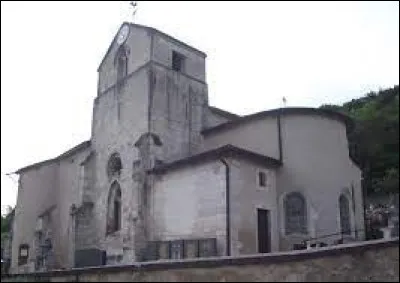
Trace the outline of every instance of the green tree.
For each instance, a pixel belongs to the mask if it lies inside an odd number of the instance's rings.
[[[363,171],[364,179],[364,184],[367,194],[388,193],[399,192],[399,85],[392,88],[369,93],[363,97],[349,101],[340,106],[336,105],[322,105],[321,108],[338,111],[343,113],[353,118],[355,122],[355,127],[348,133],[350,154]]]
[[[12,220],[12,219],[14,215],[14,209],[10,206],[8,206],[5,214],[3,215],[1,215],[1,234],[7,233],[11,230]]]

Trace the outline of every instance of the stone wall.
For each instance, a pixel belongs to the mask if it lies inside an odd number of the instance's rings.
[[[205,108],[205,114],[203,118],[203,125],[204,129],[214,127],[219,125],[231,121],[228,118],[212,111],[210,108]]]
[[[350,207],[351,237],[360,240],[364,239],[363,231],[364,223],[363,205],[361,185],[361,170],[349,159],[348,143],[346,132],[346,125],[341,121],[322,115],[305,114],[301,112],[281,115],[279,128],[277,118],[273,115],[259,116],[251,120],[244,121],[233,126],[222,127],[218,130],[205,132],[204,136],[203,151],[228,143],[261,154],[278,159],[280,155],[279,141],[281,140],[281,152],[283,165],[277,170],[276,179],[277,194],[275,200],[277,204],[277,231],[279,231],[279,250],[291,250],[293,245],[310,238],[324,238],[323,243],[332,244],[339,239],[341,226],[339,208],[339,198],[341,194],[345,195],[349,201]],[[284,198],[290,192],[300,192],[306,200],[306,233],[286,233],[285,229]],[[280,139],[277,133],[281,132]],[[335,235],[330,237],[326,235]]]
[[[158,176],[151,193],[149,203],[151,208],[150,235],[151,240],[178,240],[182,239],[217,238],[219,255],[225,255],[226,224],[225,185],[225,171],[222,163],[216,159],[205,163],[193,165],[177,171],[169,171],[168,174]]]
[[[178,261],[151,262],[132,265],[78,269],[63,271],[55,271],[48,273],[34,273],[22,275],[14,275],[1,280],[5,282],[49,281],[54,282],[72,282],[84,281],[93,282],[100,281],[151,282],[155,281],[174,282],[195,281],[199,282],[252,281],[313,281],[317,282],[328,281],[338,281],[349,282],[370,281],[399,282],[399,238],[388,241],[381,240],[337,246],[310,251],[297,251],[248,256]]]
[[[353,232],[351,236],[360,240],[364,239],[363,233],[364,223],[361,183],[361,171],[354,165],[349,157],[348,144],[345,124],[334,119],[318,115],[293,115],[282,115],[281,120],[282,159],[283,165],[277,172],[277,195],[280,238],[280,250],[289,250],[297,243],[306,238],[320,238],[322,242],[330,245],[340,238],[339,234],[341,229],[339,203],[339,198],[341,194],[345,195],[349,201],[351,231],[358,231],[357,233]],[[285,224],[284,199],[290,192],[300,192],[306,200],[307,234],[287,234]],[[326,237],[333,234],[337,234],[331,237]]]
[[[253,254],[258,252],[258,219],[258,209],[263,209],[269,212],[268,226],[270,231],[268,231],[269,237],[268,241],[272,252],[279,250],[279,236],[277,220],[277,212],[275,176],[275,170],[272,168],[268,168],[263,164],[254,163],[248,160],[234,158],[230,160],[231,180],[230,198],[231,230],[231,255],[236,255]],[[258,172],[264,172],[266,175],[266,187],[259,187]]]
[[[15,218],[13,230],[14,232],[12,244],[12,258],[11,269],[18,273],[24,270],[34,270],[34,260],[35,256],[33,248],[38,217],[49,209],[53,209],[57,210],[57,194],[58,174],[59,164],[56,162],[49,162],[20,174],[19,181],[17,202],[15,210]],[[19,246],[22,244],[29,244],[29,249],[30,261],[25,265],[18,265]],[[54,213],[58,213],[56,210]]]
[[[204,134],[204,142],[201,146],[204,151],[212,149],[227,144],[231,144],[257,153],[277,159],[279,159],[279,143],[277,122],[276,117],[267,117],[262,119],[254,120],[250,122],[238,124],[237,126],[231,128],[227,127],[226,129]]]
[[[74,205],[78,207],[82,205],[82,200],[84,176],[81,173],[82,167],[81,162],[85,160],[90,153],[90,148],[88,148],[59,161],[58,184],[56,187],[57,193],[57,217],[55,231],[53,240],[54,242],[57,259],[59,265],[68,268],[73,267],[74,232],[71,214],[71,206]]]
[[[202,139],[200,132],[203,127],[203,113],[207,106],[207,87],[204,82],[200,82],[182,73],[171,70],[168,66],[161,65],[153,63],[151,68],[152,72],[152,79],[149,102],[149,131],[156,134],[160,137],[162,144],[162,154],[159,159],[166,161],[175,160],[192,154],[200,145]]]
[[[182,71],[184,74],[199,81],[204,82],[206,81],[205,58],[205,54],[201,52],[197,51],[190,47],[177,40],[165,35],[161,33],[155,32],[152,37],[152,47],[151,52],[153,61],[164,66],[172,66],[172,51],[178,52],[184,56],[184,67]]]
[[[127,69],[127,73],[130,74],[149,61],[151,56],[151,38],[147,30],[130,26],[130,30],[127,38],[124,44],[127,50],[128,56]],[[115,84],[117,77],[117,70],[115,62],[116,54],[120,46],[114,39],[111,43],[108,50],[99,66],[98,73],[99,74],[98,91],[102,93]]]

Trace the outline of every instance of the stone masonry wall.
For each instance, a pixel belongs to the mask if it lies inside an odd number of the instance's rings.
[[[157,176],[150,196],[149,203],[151,208],[150,235],[151,240],[177,240],[184,239],[217,238],[217,249],[218,255],[222,255],[226,254],[226,235],[225,174],[224,165],[217,160],[191,166],[177,171],[171,171],[167,174]]]
[[[58,171],[59,163],[51,162],[41,166],[20,174],[17,202],[15,210],[14,226],[13,229],[14,232],[12,244],[12,259],[11,268],[12,272],[22,272],[22,270],[34,270],[34,256],[33,249],[38,216],[42,214],[47,210],[56,205],[57,193]],[[29,244],[30,261],[25,265],[18,265],[18,258],[19,246],[22,244]]]
[[[49,273],[42,273],[19,275],[1,279],[5,282],[49,281],[54,282],[75,282],[80,281],[95,282],[99,281],[106,282],[114,281],[127,282],[186,282],[190,281],[205,282],[223,282],[230,281],[243,282],[247,281],[254,282],[260,282],[271,281],[275,282],[288,281],[329,282],[333,281],[352,282],[369,282],[373,281],[399,282],[399,238],[389,241],[381,240],[323,248],[312,251],[299,251],[229,258],[189,260],[183,261],[152,262],[135,265],[93,268],[87,269],[78,269],[66,271],[56,271]]]
[[[275,183],[275,170],[243,159],[234,158],[230,160],[231,180],[230,199],[231,207],[230,217],[231,227],[231,255],[236,255],[253,254],[258,252],[258,224],[257,220],[258,214],[258,209],[263,209],[269,211],[269,239],[268,239],[271,251],[279,251],[279,236],[277,222],[276,186]],[[260,187],[258,181],[258,173],[263,171],[266,175],[266,187]]]
[[[345,124],[339,121],[321,116],[313,115],[283,115],[281,121],[283,165],[277,172],[277,197],[279,221],[278,222],[280,234],[280,250],[289,250],[297,243],[304,239],[315,238],[330,245],[340,238],[340,227],[339,198],[341,193],[345,192],[350,204],[350,219],[352,231],[358,230],[357,236],[354,231],[351,236],[362,241],[364,224],[360,170],[352,165],[348,153],[348,143]],[[302,193],[306,200],[307,212],[307,234],[296,234],[287,235],[285,230],[284,199],[286,194],[294,191]],[[351,190],[352,184],[354,188],[354,206],[352,205]],[[357,221],[353,221],[355,214]],[[336,234],[336,235],[329,237],[326,236]]]

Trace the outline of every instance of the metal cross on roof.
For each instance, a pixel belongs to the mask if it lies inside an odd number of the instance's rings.
[[[137,1],[130,1],[130,5],[132,8],[132,22],[133,20],[137,10]]]

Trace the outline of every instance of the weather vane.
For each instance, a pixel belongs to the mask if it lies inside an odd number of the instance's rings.
[[[132,8],[132,22],[134,18],[137,10],[137,1],[130,1],[130,5]]]

